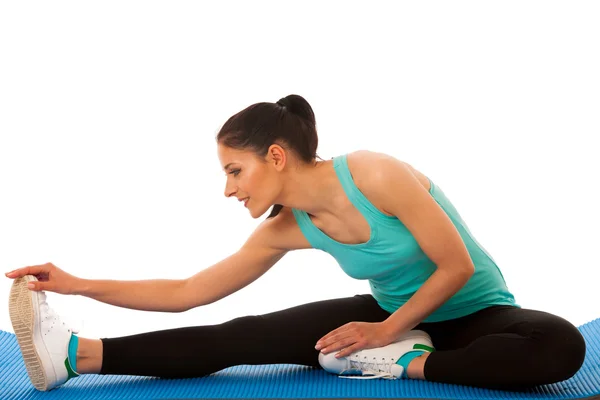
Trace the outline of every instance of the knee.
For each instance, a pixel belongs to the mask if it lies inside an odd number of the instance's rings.
[[[571,325],[570,333],[565,335],[562,339],[565,353],[565,379],[568,379],[577,373],[583,365],[586,353],[586,343],[584,337],[577,328]]]
[[[563,381],[568,379],[575,375],[580,369],[584,362],[586,351],[586,343],[584,337],[576,327],[565,319],[546,328],[544,334],[540,335],[542,344],[544,365],[548,369],[549,377],[552,383]]]

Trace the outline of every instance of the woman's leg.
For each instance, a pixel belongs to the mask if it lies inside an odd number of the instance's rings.
[[[426,379],[432,381],[504,390],[516,390],[563,381],[573,376],[583,364],[586,348],[585,340],[576,327],[562,318],[545,312],[508,306],[494,306],[461,318],[434,323],[422,323],[413,329],[421,329],[429,333],[436,350],[427,356],[424,366],[424,375]]]
[[[116,338],[102,338],[102,364],[100,374],[136,375],[172,378],[200,377],[231,366],[246,364],[252,365],[286,363],[319,367],[318,352],[314,347],[318,339],[337,328],[351,321],[382,322],[391,315],[381,308],[371,295],[355,295],[354,297],[334,299],[315,302],[263,315],[243,316],[221,324],[181,328],[151,332]]]
[[[101,340],[80,337],[78,340],[78,345],[76,355],[76,370],[78,374],[96,374],[100,373],[102,365],[103,345]]]

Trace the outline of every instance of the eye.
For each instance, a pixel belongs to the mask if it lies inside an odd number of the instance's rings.
[[[237,170],[233,170],[229,173],[232,174],[235,176],[237,176],[239,174],[240,170],[238,168]]]

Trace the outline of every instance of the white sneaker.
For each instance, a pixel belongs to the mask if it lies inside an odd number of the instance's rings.
[[[411,330],[394,342],[386,346],[377,348],[360,350],[345,357],[338,358],[334,357],[337,352],[331,352],[325,355],[319,351],[319,362],[323,369],[330,373],[340,375],[339,378],[360,379],[375,379],[379,378],[390,379],[400,379],[405,369],[396,363],[401,357],[410,351],[417,349],[429,351],[434,351],[433,345],[430,337],[426,332],[419,330]],[[357,376],[341,376],[343,375],[359,375]]]
[[[36,292],[27,288],[27,283],[31,281],[37,281],[36,276],[27,275],[14,280],[11,288],[9,300],[9,311],[11,320],[30,380],[34,387],[41,391],[50,390],[79,375],[73,370],[68,359],[68,348],[72,333],[78,333],[78,331],[72,331],[48,305],[46,301],[46,294],[42,291]]]

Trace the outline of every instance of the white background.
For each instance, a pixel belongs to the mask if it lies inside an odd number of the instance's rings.
[[[235,2],[76,1],[70,2],[4,2],[0,7],[0,267],[2,273],[20,267],[50,262],[81,278],[126,280],[188,277],[235,252],[265,216],[253,220],[241,203],[223,196],[225,180],[216,152],[215,135],[227,118],[251,104],[263,101],[274,102],[291,93],[304,96],[315,111],[320,142],[317,154],[325,159],[360,148],[386,152],[410,163],[439,185],[457,208],[479,242],[493,255],[519,305],[560,315],[578,326],[600,316],[598,297],[598,175],[599,169],[597,137],[600,129],[600,4],[591,1],[417,2]],[[82,337],[111,337],[184,326],[220,323],[239,316],[261,314],[309,302],[369,292],[368,283],[347,277],[332,257],[313,249],[288,254],[258,281],[219,302],[177,314],[122,309],[84,297],[48,294],[50,304],[67,318],[83,323]],[[7,303],[11,280],[1,275],[0,329],[12,332]]]

